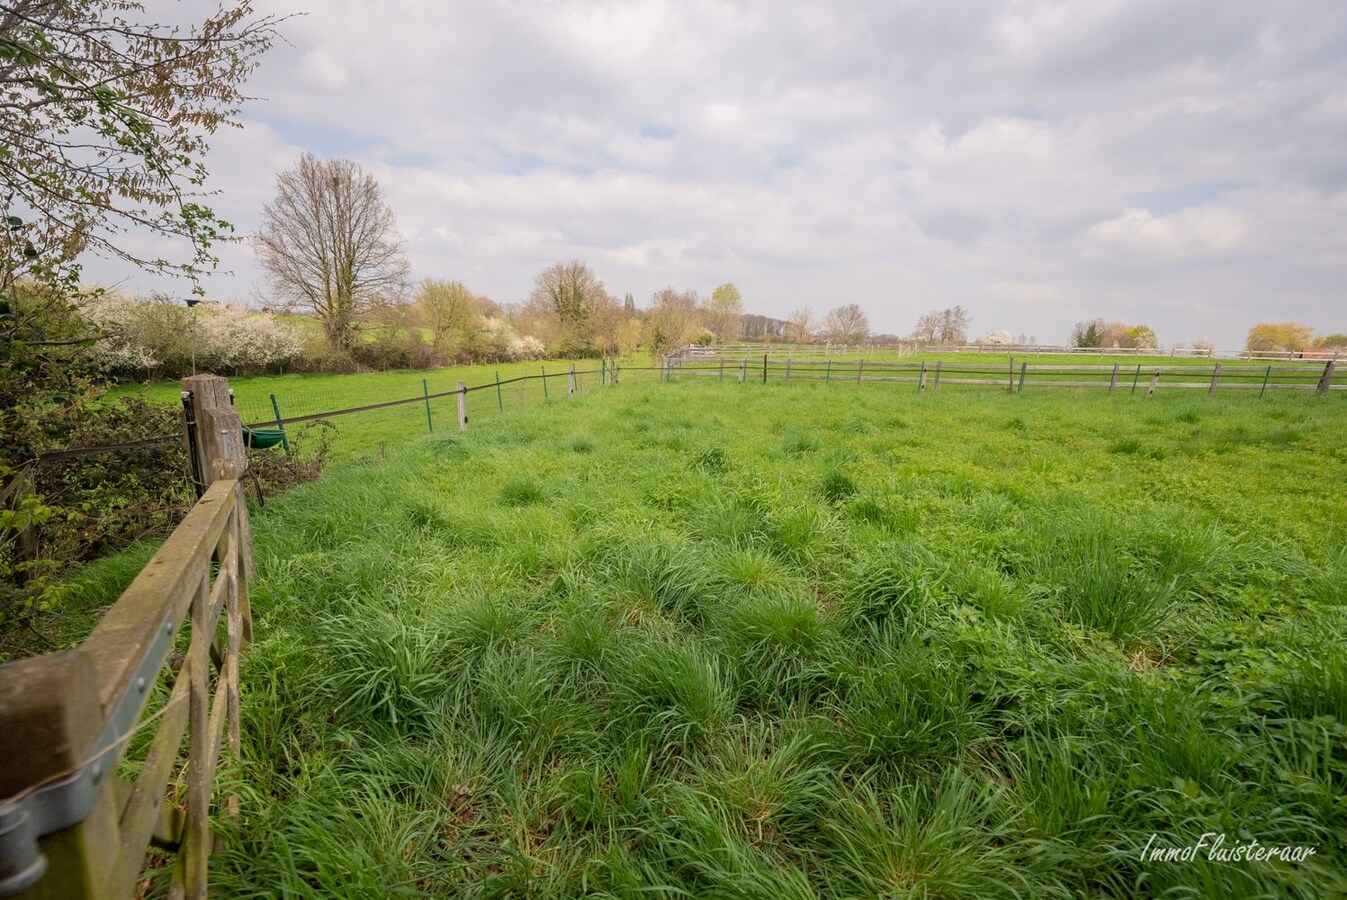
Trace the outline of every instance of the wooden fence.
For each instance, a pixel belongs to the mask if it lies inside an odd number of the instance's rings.
[[[803,343],[799,344],[767,343],[730,343],[705,346],[690,345],[672,353],[675,358],[734,358],[770,356],[798,360],[874,360],[942,354],[1004,354],[1022,357],[1044,355],[1085,356],[1118,356],[1291,361],[1298,360],[1347,360],[1347,348],[1336,347],[1289,350],[1244,350],[1201,348],[1127,348],[1073,347],[1056,345],[956,344],[931,344],[907,341],[889,343],[853,344]]]
[[[127,898],[135,896],[152,845],[172,854],[171,897],[206,897],[207,858],[213,847],[209,818],[218,759],[225,741],[235,755],[239,750],[239,657],[252,635],[247,586],[252,570],[250,532],[240,479],[246,465],[241,429],[223,377],[197,376],[183,381],[193,422],[198,477],[207,483],[200,500],[78,648],[0,666],[0,849],[0,895],[39,898]],[[127,753],[133,744],[144,752]]]
[[[1260,396],[1271,390],[1305,390],[1323,394],[1347,389],[1347,380],[1340,379],[1336,362],[1273,365],[1187,364],[1166,366],[1150,364],[1072,365],[1038,364],[1009,357],[1005,363],[980,363],[869,361],[862,359],[821,361],[774,358],[768,353],[736,358],[671,356],[663,364],[661,377],[665,380],[679,374],[750,380],[869,382],[915,383],[920,390],[937,389],[943,384],[998,387],[1017,393],[1036,387],[1107,388],[1108,392],[1144,390],[1148,396],[1162,389],[1203,389],[1209,394],[1232,389],[1258,390]]]

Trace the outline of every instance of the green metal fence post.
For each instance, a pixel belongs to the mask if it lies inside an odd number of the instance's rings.
[[[282,445],[286,455],[290,455],[290,450],[280,411],[278,405],[276,395],[272,392],[270,399],[277,425],[278,431],[280,429]]]
[[[548,397],[547,376],[545,370],[545,366],[541,366],[544,395],[545,401]]]
[[[1260,399],[1263,397],[1270,377],[1272,366],[1268,364],[1259,394]]]
[[[503,399],[499,374],[498,369],[495,372],[495,377],[498,399],[498,412],[503,415]]]
[[[423,378],[423,394],[425,402],[426,415],[429,432],[433,433],[433,426],[427,380]]]
[[[1141,364],[1138,364],[1134,375],[1134,379],[1132,387],[1131,392],[1134,396],[1136,390],[1140,372],[1141,370]]]

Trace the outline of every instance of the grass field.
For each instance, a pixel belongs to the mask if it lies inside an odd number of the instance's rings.
[[[551,360],[538,362],[467,366],[425,371],[403,370],[345,375],[303,374],[230,378],[243,422],[264,424],[274,419],[273,394],[283,417],[297,417],[418,397],[455,390],[460,379],[472,388],[527,375],[548,374],[546,391],[540,378],[468,394],[468,416],[472,422],[539,405],[566,392],[565,372],[573,365],[580,372],[598,371],[605,364],[597,360]],[[926,361],[933,379],[936,362],[945,364],[945,386],[960,378],[1007,380],[1018,375],[1020,360],[1035,365],[1109,366],[1120,363],[1119,392],[1128,392],[1136,382],[1144,393],[1154,367],[1193,367],[1194,376],[1165,375],[1165,381],[1206,381],[1210,376],[1210,361],[1135,357],[1017,357],[1012,353],[932,353],[928,357],[885,357],[882,351],[867,351],[868,378],[896,376],[915,382],[917,370],[883,370],[883,360],[910,366]],[[431,399],[431,423],[427,423],[426,406],[418,402],[327,419],[335,459],[377,453],[382,446],[426,435],[431,428],[454,430],[457,423],[456,396]],[[1267,364],[1281,371],[1296,370],[1301,384],[1314,384],[1323,364],[1282,362],[1250,365],[1255,371],[1224,374],[1227,393],[1235,383],[1256,389]],[[828,364],[821,360],[798,361],[792,372],[798,382],[828,377],[844,382],[857,376],[855,354]],[[179,382],[169,381],[147,384],[126,384],[114,389],[114,395],[135,394],[171,404],[179,403]],[[1030,371],[1024,389],[1040,390],[1040,382],[1053,380],[1110,382],[1109,371],[1064,373]],[[652,380],[652,359],[645,352],[623,363],[631,381]],[[703,377],[719,364],[689,361],[679,377]],[[581,375],[577,389],[584,392],[600,384],[601,375]],[[784,378],[784,358],[772,357],[771,379]],[[761,355],[746,362],[750,378],[760,371]],[[729,380],[737,378],[737,363],[724,367]],[[1280,374],[1272,379],[1274,386],[1288,377]],[[1238,361],[1223,361],[1223,366],[1244,365]],[[977,369],[962,373],[957,367]]]
[[[603,389],[406,444],[386,460],[351,461],[255,511],[257,640],[245,662],[241,820],[229,825],[212,877],[224,897],[589,896],[773,897],[1341,896],[1347,839],[1347,503],[1347,398],[1288,395],[1266,399],[1179,392],[1147,399],[1075,393],[895,392],[882,385],[745,385],[690,379]],[[1304,862],[1142,862],[1144,848],[1194,845],[1209,831],[1232,844],[1313,845]],[[90,608],[113,597],[144,557],[142,550],[88,569],[79,595]]]

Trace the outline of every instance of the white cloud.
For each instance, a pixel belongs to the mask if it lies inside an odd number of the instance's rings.
[[[1164,260],[1226,254],[1239,249],[1251,230],[1247,218],[1232,210],[1215,206],[1201,206],[1181,210],[1171,215],[1157,216],[1145,209],[1129,208],[1116,218],[1096,224],[1087,232],[1087,240],[1097,248]]]
[[[249,87],[244,129],[217,133],[209,163],[219,211],[247,231],[255,227],[278,173],[304,150],[354,159],[375,173],[395,206],[417,276],[457,277],[502,301],[522,299],[538,269],[555,259],[586,258],[615,291],[644,299],[666,283],[706,290],[735,279],[752,311],[784,316],[792,307],[861,302],[878,330],[904,333],[929,308],[959,303],[972,311],[975,332],[995,327],[1061,340],[1076,319],[1096,316],[1150,322],[1166,343],[1206,333],[1228,344],[1273,310],[1336,331],[1346,330],[1338,286],[1347,282],[1347,106],[1346,21],[1320,2],[1218,7],[1190,0],[959,0],[949,3],[730,5],[713,1],[447,4],[259,1],[281,13],[299,11]],[[236,274],[211,279],[213,293],[246,298],[261,279],[245,246],[223,253]],[[1245,185],[1179,208],[1148,208],[1137,197],[1183,196],[1182,185]],[[125,269],[94,263],[104,281],[128,277]]]

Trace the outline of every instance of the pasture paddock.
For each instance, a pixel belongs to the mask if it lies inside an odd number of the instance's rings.
[[[243,671],[241,816],[218,823],[226,840],[211,875],[222,895],[383,896],[403,890],[433,895],[949,896],[1326,895],[1344,892],[1347,668],[1342,584],[1347,583],[1346,404],[1341,394],[1178,391],[1109,398],[1097,387],[1021,393],[771,380],[765,385],[674,375],[671,384],[642,383],[624,373],[618,386],[506,415],[473,416],[467,433],[441,429],[382,458],[351,460],[255,512],[257,638]],[[1146,845],[1184,846],[1207,832],[1317,850],[1301,863],[1143,862]],[[84,572],[80,596],[94,609],[121,589],[129,567],[112,560]]]

